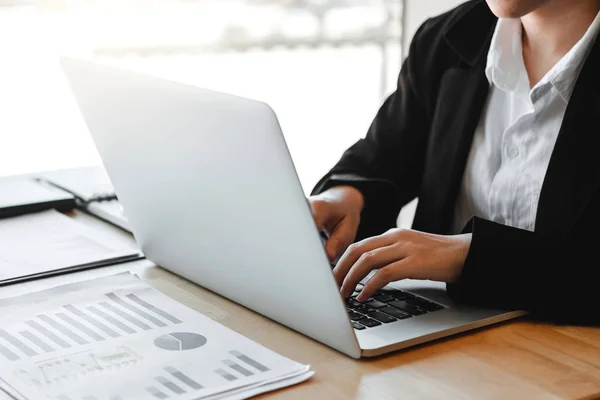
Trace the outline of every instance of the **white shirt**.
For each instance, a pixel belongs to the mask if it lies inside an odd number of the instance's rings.
[[[519,19],[500,19],[495,29],[488,55],[485,73],[490,84],[490,92],[475,134],[457,200],[453,230],[459,234],[470,218],[476,216],[526,230],[534,231],[540,192],[549,162],[569,100],[579,73],[600,29],[600,12],[585,34],[565,56],[531,89],[522,54],[522,26]]]

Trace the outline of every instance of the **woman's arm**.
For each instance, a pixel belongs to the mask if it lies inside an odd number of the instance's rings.
[[[472,241],[459,280],[448,285],[449,294],[455,299],[464,302],[507,309],[523,309],[534,312],[544,319],[560,322],[593,323],[600,323],[600,289],[598,285],[600,273],[598,234],[579,232],[568,239],[560,239],[545,237],[536,233],[514,228],[475,217],[468,225],[468,229],[472,231]]]
[[[568,239],[556,239],[474,217],[469,225],[473,233],[448,236],[431,234],[412,230],[392,229],[384,234],[363,240],[350,246],[335,267],[334,274],[341,287],[342,296],[350,296],[355,286],[373,270],[378,270],[366,284],[357,299],[363,301],[390,282],[406,279],[417,279],[447,282],[450,296],[461,302],[504,309],[521,309],[530,311],[545,319],[557,322],[600,324],[598,277],[598,252],[597,235],[579,233]]]
[[[378,112],[365,138],[360,140],[346,151],[336,165],[316,186],[311,195],[319,194],[334,186],[353,186],[364,195],[364,205],[357,237],[359,239],[379,234],[395,226],[401,207],[416,197],[420,188],[425,161],[425,156],[429,126],[425,105],[419,97],[419,82],[426,73],[427,59],[435,50],[436,43],[432,39],[441,36],[435,34],[437,27],[433,28],[427,21],[414,36],[407,59],[404,63],[399,76],[397,90],[387,99]],[[430,82],[434,80],[434,76],[427,76]]]

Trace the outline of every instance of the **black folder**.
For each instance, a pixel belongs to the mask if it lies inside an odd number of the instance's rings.
[[[51,209],[55,209],[62,212],[66,212],[74,209],[76,205],[76,200],[74,195],[41,181],[32,178],[12,179],[5,178],[0,180],[0,218],[12,217],[19,215]]]

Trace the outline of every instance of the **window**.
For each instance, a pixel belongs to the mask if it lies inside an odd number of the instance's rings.
[[[176,80],[264,101],[271,105],[277,114],[306,193],[337,160],[346,148],[364,135],[382,101],[393,89],[402,58],[401,49],[402,0],[47,0],[28,3],[22,0],[0,0],[0,176],[54,169],[99,164],[100,160],[58,64],[58,55],[64,53],[80,55]]]

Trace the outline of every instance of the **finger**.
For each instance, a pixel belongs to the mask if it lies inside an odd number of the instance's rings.
[[[382,268],[378,271],[367,281],[359,295],[356,297],[357,301],[365,301],[376,293],[376,292],[392,282],[410,278],[410,275],[409,271],[413,268],[411,257],[407,257],[392,263]]]
[[[314,220],[317,226],[318,231],[321,232],[324,230],[325,225],[327,221],[327,213],[326,211],[327,205],[323,202],[319,200],[310,200],[310,204]]]
[[[373,250],[377,248],[384,247],[393,244],[393,238],[385,234],[383,235],[375,236],[350,245],[341,257],[333,271],[335,278],[339,287],[349,271],[363,253]]]
[[[381,268],[393,263],[404,258],[408,255],[402,244],[396,244],[384,247],[363,253],[349,271],[344,280],[340,291],[343,297],[350,297],[358,283],[368,275],[372,270]]]
[[[340,256],[345,249],[355,240],[359,222],[353,217],[347,216],[335,227],[333,229],[331,235],[326,244],[326,251],[330,261],[333,261]]]

